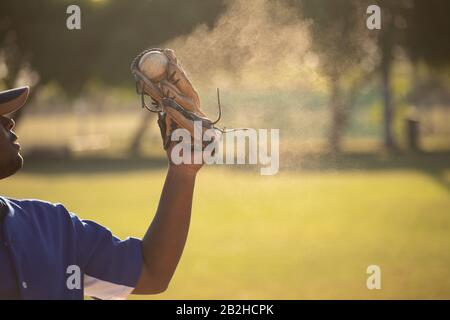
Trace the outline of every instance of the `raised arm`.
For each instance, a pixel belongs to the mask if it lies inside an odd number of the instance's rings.
[[[176,165],[170,164],[156,214],[142,241],[142,248],[144,264],[140,278],[132,294],[155,294],[165,291],[174,273],[183,251],[188,233],[190,221],[194,186],[197,173],[201,166],[199,165]]]

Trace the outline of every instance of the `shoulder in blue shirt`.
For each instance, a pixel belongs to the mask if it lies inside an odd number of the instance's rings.
[[[15,269],[20,290],[20,296],[24,299],[83,299],[84,295],[94,296],[102,299],[122,299],[131,293],[139,278],[142,266],[141,240],[133,238],[128,238],[122,241],[116,237],[106,228],[92,221],[82,220],[73,214],[68,212],[61,204],[53,204],[37,200],[18,200],[6,198],[2,198],[6,204],[8,211],[4,219],[4,239],[8,244]]]

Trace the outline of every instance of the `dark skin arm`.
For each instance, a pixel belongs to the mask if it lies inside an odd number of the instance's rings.
[[[166,290],[181,257],[187,237],[189,228],[194,187],[197,173],[202,165],[175,165],[170,163],[157,211],[155,216],[142,241],[142,250],[144,262],[140,278],[132,294],[153,294],[160,293]],[[170,160],[170,152],[172,148],[169,148],[168,155]]]

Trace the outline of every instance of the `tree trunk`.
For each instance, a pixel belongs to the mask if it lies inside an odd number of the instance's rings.
[[[384,110],[383,108],[384,120],[384,145],[386,149],[391,151],[395,149],[395,144],[393,136],[393,111],[391,95],[390,78],[390,62],[386,61],[382,67],[382,86],[383,102]]]
[[[341,150],[341,144],[343,128],[344,128],[345,116],[344,107],[342,103],[342,99],[338,81],[337,77],[333,77],[330,84],[331,88],[330,105],[332,117],[329,140],[329,147],[332,154],[338,154]]]
[[[380,36],[381,60],[381,81],[383,100],[383,108],[384,122],[383,133],[384,147],[389,151],[394,151],[396,148],[393,132],[393,123],[394,111],[392,103],[391,82],[391,69],[393,60],[392,53],[394,25],[393,26],[392,17],[388,17],[385,30],[382,29],[382,32]]]
[[[154,114],[149,112],[146,112],[144,117],[142,117],[142,120],[134,135],[134,136],[131,141],[130,148],[129,150],[131,155],[135,156],[139,156],[141,153],[140,147],[141,147],[142,140],[144,136],[149,124],[151,120],[154,116]]]

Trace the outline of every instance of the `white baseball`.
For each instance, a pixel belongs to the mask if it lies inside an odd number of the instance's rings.
[[[157,82],[158,82],[166,78],[166,74],[168,62],[168,59],[165,54],[158,51],[151,51],[143,55],[139,63],[139,70],[151,80]]]

